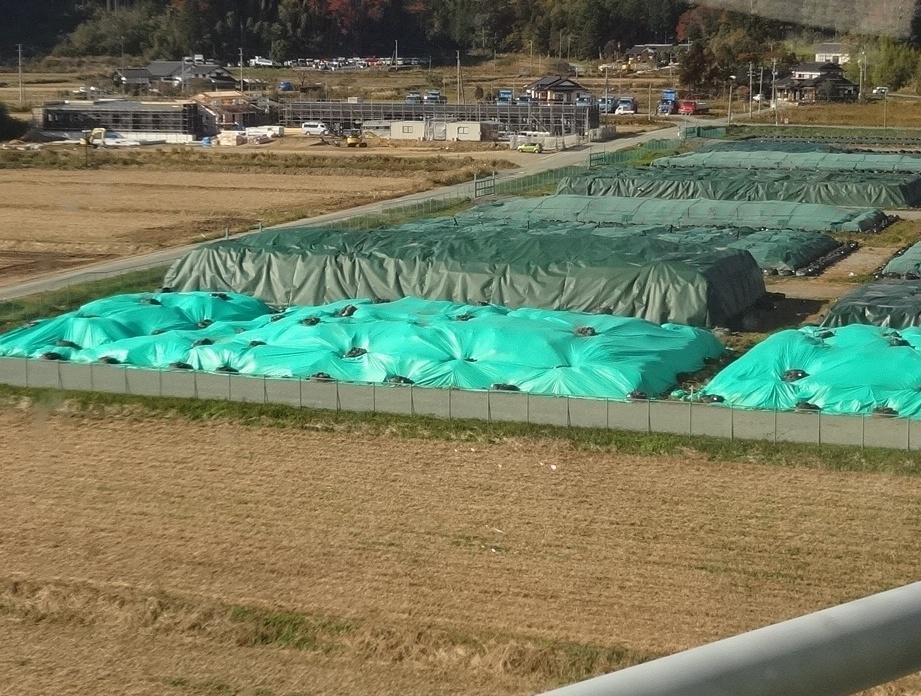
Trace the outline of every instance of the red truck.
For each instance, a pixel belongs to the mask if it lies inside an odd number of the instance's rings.
[[[682,115],[695,115],[707,113],[709,109],[708,105],[704,102],[697,100],[680,100],[678,107],[678,113]]]

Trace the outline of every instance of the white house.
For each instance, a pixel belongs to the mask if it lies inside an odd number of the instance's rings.
[[[834,43],[822,43],[815,46],[815,63],[826,63],[845,64],[849,62],[850,56],[848,48],[842,43],[832,42]]]

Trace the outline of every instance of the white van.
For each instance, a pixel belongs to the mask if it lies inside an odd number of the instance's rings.
[[[308,122],[303,122],[301,126],[302,134],[307,135],[320,136],[329,134],[329,129],[323,122],[313,121]]]

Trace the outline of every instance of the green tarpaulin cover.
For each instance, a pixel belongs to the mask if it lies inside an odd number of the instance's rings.
[[[764,201],[738,201],[703,199],[676,199],[561,194],[532,198],[516,198],[477,208],[481,215],[504,219],[570,221],[597,224],[616,224],[661,225],[675,227],[698,226],[790,230],[862,232],[883,228],[889,220],[880,209],[860,209],[774,200]]]
[[[921,241],[910,247],[889,261],[883,269],[883,275],[887,277],[891,277],[911,279],[921,279]]]
[[[696,149],[700,152],[719,151],[771,151],[797,153],[832,152],[848,152],[845,148],[830,144],[811,141],[786,140],[753,137],[736,140],[722,140],[709,142]]]
[[[675,387],[679,373],[693,373],[724,351],[718,340],[706,330],[671,324],[661,326],[633,318],[614,316],[459,304],[408,298],[385,304],[351,299],[316,307],[292,307],[280,315],[253,298],[232,294],[215,297],[208,293],[156,293],[117,296],[92,302],[76,311],[0,335],[0,356],[57,359],[83,363],[104,362],[159,369],[190,369],[272,377],[322,378],[361,383],[412,383],[418,386],[469,389],[515,389],[535,394],[624,399],[634,392],[658,396]]]
[[[629,168],[603,167],[592,173],[561,179],[556,192],[563,194],[671,199],[713,199],[739,201],[781,201],[839,206],[855,206],[894,209],[912,208],[921,205],[921,176],[913,174],[884,174],[869,172],[743,170],[688,168]]]
[[[717,374],[696,397],[707,400],[722,399],[725,405],[739,408],[781,410],[816,407],[824,414],[868,414],[880,412],[909,417],[921,417],[921,329],[910,328],[900,332],[868,325],[852,325],[829,330],[812,327],[783,331],[771,336]]]
[[[898,329],[911,326],[921,326],[921,281],[907,280],[878,280],[859,287],[843,297],[833,305],[824,321],[822,326],[834,327],[852,324],[870,324]]]
[[[757,150],[753,151],[726,151],[698,152],[656,159],[651,163],[654,168],[669,168],[674,167],[702,169],[708,168],[753,169],[776,169],[825,171],[860,171],[921,173],[921,157],[909,155],[882,153],[834,153],[812,152],[785,152],[773,150]]]
[[[620,237],[589,225],[547,222],[527,228],[518,223],[499,220],[472,222],[443,218],[429,219],[377,231],[347,231],[313,228],[269,230],[238,240],[214,243],[194,250],[172,265],[164,284],[177,290],[224,290],[248,294],[275,305],[302,304],[315,305],[350,297],[376,297],[387,301],[412,296],[474,304],[480,302],[509,306],[599,312],[638,317],[659,323],[671,322],[701,326],[727,325],[765,295],[762,273],[751,253],[742,250],[651,238]]]

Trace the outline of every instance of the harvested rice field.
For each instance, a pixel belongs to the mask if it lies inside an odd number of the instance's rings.
[[[0,473],[0,666],[2,694],[341,694],[526,694],[916,580],[921,568],[921,477],[719,462],[692,451],[676,457],[648,457],[579,449],[560,441],[519,438],[455,441],[375,434],[359,425],[282,427],[155,415],[139,406],[108,406],[92,412],[65,402],[55,408],[8,400],[0,409],[0,444],[5,454]],[[872,692],[893,695],[921,694],[921,676]]]

